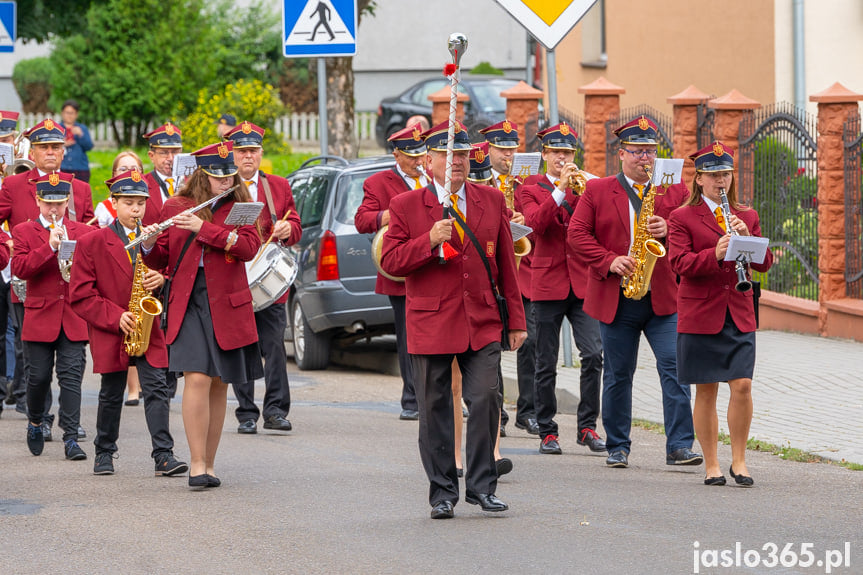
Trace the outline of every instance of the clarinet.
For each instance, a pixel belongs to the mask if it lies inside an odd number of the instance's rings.
[[[747,279],[745,256],[741,256],[736,261],[735,268],[738,279],[735,290],[739,292],[745,292],[752,289],[752,282]],[[719,192],[721,203],[721,209],[728,231],[732,235],[739,235],[737,231],[730,224],[731,211],[726,192],[724,188],[720,188]]]

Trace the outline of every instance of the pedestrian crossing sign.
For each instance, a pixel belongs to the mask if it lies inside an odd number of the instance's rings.
[[[356,54],[357,0],[283,0],[283,52],[285,57],[310,57],[351,56]]]
[[[12,1],[0,2],[0,52],[13,52],[16,39],[16,2]]]

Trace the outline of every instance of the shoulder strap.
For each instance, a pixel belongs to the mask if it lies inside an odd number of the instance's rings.
[[[74,185],[70,189],[68,202],[67,205],[67,209],[69,216],[72,221],[77,221],[75,205],[74,198]]]
[[[197,232],[190,234],[181,251],[176,264],[172,273],[170,277],[172,278],[174,277],[185,254],[193,241],[197,235]]]
[[[406,188],[409,190],[413,189],[402,176],[398,171],[395,166],[391,168],[391,171],[397,176],[400,181],[402,181]]]
[[[152,176],[155,181],[159,187],[163,197],[170,197],[168,193],[168,189],[166,184],[163,180],[157,173],[155,169],[152,172]]]
[[[271,217],[273,227],[277,222],[277,217],[273,201],[269,184],[263,172],[259,172],[259,182],[261,182],[264,191]]]
[[[548,180],[547,178],[544,178],[536,184],[540,186],[540,187],[552,193],[555,189]],[[570,216],[572,216],[574,211],[568,202],[564,199],[559,206],[563,207],[567,211]]]
[[[643,200],[639,198],[637,193],[629,184],[622,172],[619,172],[616,176],[616,178],[627,194],[631,204],[634,209],[636,217],[640,217],[640,212]],[[649,190],[649,186],[645,188],[644,194]]]
[[[467,234],[482,260],[487,272],[493,293],[498,293],[496,284],[493,278],[488,260],[472,230],[470,229],[462,217],[453,209],[449,209],[450,214],[449,215],[455,219],[465,232]]]

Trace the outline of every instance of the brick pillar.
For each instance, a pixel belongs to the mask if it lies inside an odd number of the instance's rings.
[[[759,102],[745,96],[734,88],[729,93],[709,101],[708,106],[716,110],[714,126],[714,137],[734,150],[735,158],[735,167],[734,178],[739,180],[741,169],[738,151],[740,146],[739,141],[740,124],[745,116],[753,114],[753,110],[762,106]],[[752,181],[747,181],[746,189],[752,191]],[[754,175],[750,172],[745,172],[743,176],[751,179]],[[751,203],[751,198],[739,198],[744,203]]]
[[[506,118],[518,125],[519,143],[518,152],[526,152],[526,123],[538,120],[539,101],[543,99],[543,92],[530,86],[525,81],[521,81],[516,85],[499,93],[506,101]]]
[[[697,106],[710,100],[710,96],[692,85],[691,85],[684,90],[673,96],[667,98],[667,102],[673,104],[673,146],[677,157],[685,158],[699,149],[697,138],[697,123],[698,119]],[[684,166],[682,181],[690,188],[695,172],[694,164],[686,162]]]
[[[426,98],[431,101],[433,106],[432,115],[432,126],[434,126],[448,120],[451,94],[451,86],[446,86]],[[457,93],[457,102],[456,119],[463,122],[465,114],[464,109],[464,103],[469,100],[469,96],[462,92]]]
[[[585,95],[584,117],[585,123],[585,133],[580,135],[584,143],[585,149],[584,170],[598,176],[606,176],[606,139],[605,124],[610,117],[620,113],[620,95],[625,93],[625,89],[610,82],[603,76],[594,81],[578,88],[578,92]]]
[[[845,225],[843,124],[850,115],[858,111],[858,101],[863,100],[863,95],[852,92],[837,82],[825,90],[810,96],[810,101],[818,103],[817,141],[818,209],[819,261],[819,301],[821,305],[819,317],[819,332],[826,336],[827,309],[823,304],[827,301],[846,298],[845,265]]]

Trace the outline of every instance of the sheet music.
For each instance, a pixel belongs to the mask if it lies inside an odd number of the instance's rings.
[[[0,164],[4,164],[11,165],[14,161],[14,148],[12,144],[4,143],[0,143]]]
[[[768,238],[748,236],[743,236],[731,235],[724,261],[736,261],[742,256],[746,262],[761,263],[764,261],[769,242]]]
[[[534,153],[515,153],[513,157],[513,161],[510,173],[514,176],[519,177],[525,177],[538,174],[541,163],[541,155],[538,151]]]
[[[175,156],[172,171],[173,178],[178,183],[176,187],[178,188],[181,181],[191,176],[197,167],[195,157],[188,153],[182,153]]]
[[[254,224],[261,212],[264,206],[264,202],[246,202],[242,203],[235,203],[232,208],[225,221],[226,225],[237,226],[250,225]]]
[[[675,184],[679,184],[682,179],[682,174],[684,163],[684,159],[668,158],[657,158],[654,162],[652,183],[654,187],[666,187]]]
[[[514,242],[530,234],[534,230],[531,228],[514,222],[510,222],[510,227]]]
[[[67,260],[72,259],[72,257],[76,248],[77,240],[61,240],[61,242],[58,251],[58,258],[62,260]]]

